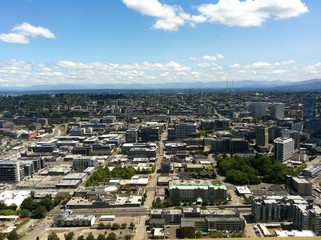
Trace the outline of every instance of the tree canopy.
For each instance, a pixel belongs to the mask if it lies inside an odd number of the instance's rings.
[[[220,158],[217,159],[217,166],[220,172],[226,177],[226,181],[231,183],[240,185],[251,184],[257,184],[261,182],[272,183],[284,183],[286,175],[298,175],[303,168],[291,169],[280,162],[273,159],[274,158],[258,155],[254,157],[241,157],[235,156]]]

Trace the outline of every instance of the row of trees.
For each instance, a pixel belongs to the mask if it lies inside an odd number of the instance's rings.
[[[116,223],[110,224],[111,223],[106,224],[102,223],[99,223],[97,229],[109,229],[113,230],[124,229],[127,227],[127,223],[122,223],[121,225]],[[132,221],[128,227],[129,229],[133,229],[135,226],[135,225]]]
[[[233,156],[229,157],[225,156],[217,158],[217,166],[222,175],[226,176],[226,181],[235,184],[239,185],[252,184],[258,184],[262,181],[266,183],[284,183],[286,175],[297,175],[303,170],[305,166],[302,166],[295,169],[290,169],[280,162],[275,160],[271,157],[261,155],[257,155],[254,157],[243,157]]]
[[[77,238],[77,240],[116,240],[117,238],[116,234],[112,232],[113,233],[109,233],[106,237],[106,231],[105,234],[99,234],[97,238],[95,238],[91,231],[86,237],[82,235]],[[47,239],[50,240],[61,240],[55,232],[51,232]],[[69,232],[69,233],[64,234],[64,240],[75,240],[74,238],[74,234],[73,232]],[[125,240],[130,240],[131,238],[131,236],[129,235],[125,235]]]

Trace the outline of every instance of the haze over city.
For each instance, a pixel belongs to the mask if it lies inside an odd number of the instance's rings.
[[[181,82],[200,82],[223,81],[227,78],[234,81],[243,80],[265,80],[302,81],[321,77],[321,50],[320,46],[321,32],[319,25],[321,21],[321,2],[312,0],[296,0],[288,1],[268,0],[245,1],[233,0],[205,1],[182,1],[174,0],[168,1],[148,0],[98,1],[22,1],[0,0],[0,84],[4,87],[16,87],[38,85],[75,84],[127,84],[140,83],[147,84]]]

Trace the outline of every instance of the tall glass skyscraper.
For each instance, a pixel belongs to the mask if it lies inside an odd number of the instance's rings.
[[[307,97],[305,97],[303,103],[303,118],[304,120],[307,119],[315,118],[316,114],[316,98],[311,96]]]

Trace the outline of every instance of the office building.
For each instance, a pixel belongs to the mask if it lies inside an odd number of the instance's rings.
[[[216,200],[225,200],[227,197],[227,189],[225,185],[213,185],[211,181],[203,180],[173,180],[169,182],[169,197],[174,200],[183,201],[195,201],[199,198],[203,199]]]
[[[267,196],[257,197],[253,199],[251,207],[251,214],[255,222],[266,222],[264,223],[276,222],[293,221],[294,217],[294,210],[296,205],[299,204],[308,205],[307,201],[300,196],[289,195],[287,196]]]
[[[139,132],[140,141],[143,142],[152,142],[159,141],[161,136],[161,128],[156,126],[151,126],[143,125]]]
[[[312,96],[308,96],[310,97],[305,97],[303,101],[303,118],[304,120],[309,119],[315,118],[316,116],[316,98]]]
[[[212,141],[211,149],[213,153],[241,153],[248,152],[249,144],[247,141],[241,138],[234,138],[224,137],[222,138],[217,138]]]
[[[292,157],[294,150],[294,140],[291,138],[283,138],[281,137],[274,140],[274,155],[275,159],[282,162],[292,158]]]
[[[265,102],[251,102],[249,105],[249,109],[252,113],[252,117],[255,118],[261,118],[265,116],[266,116],[267,103]]]
[[[285,184],[287,190],[290,194],[304,196],[311,196],[312,194],[312,183],[303,178],[294,177],[290,176],[287,176],[286,182],[286,186]]]
[[[268,128],[263,126],[257,126],[255,130],[256,141],[256,145],[259,147],[266,148],[268,147],[269,136],[268,132]]]
[[[292,138],[294,141],[294,149],[300,149],[301,139],[300,132],[294,130],[284,129],[281,132],[281,137],[286,138]]]
[[[272,105],[270,109],[270,118],[274,120],[279,120],[284,118],[285,107],[284,103],[276,103],[272,104]]]
[[[8,183],[19,182],[24,176],[24,168],[20,168],[20,164],[19,162],[5,161],[0,161],[0,182],[4,182]]]
[[[317,236],[321,235],[321,209],[319,206],[311,204],[307,205],[303,204],[298,204],[300,205],[295,205],[294,213],[293,226],[299,230],[312,230]]]
[[[138,143],[138,129],[135,127],[131,128],[129,128],[126,132],[126,143]]]
[[[197,127],[196,123],[180,123],[175,125],[175,135],[176,139],[181,139],[193,137],[196,137],[197,133]]]

